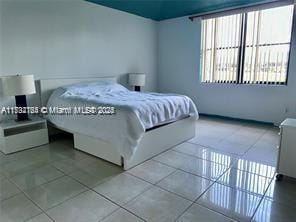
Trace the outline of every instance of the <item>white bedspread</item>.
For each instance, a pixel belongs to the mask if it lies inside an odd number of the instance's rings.
[[[186,96],[171,94],[146,93],[130,91],[118,84],[102,82],[94,83],[81,83],[66,87],[59,88],[53,92],[48,102],[48,107],[71,107],[102,106],[112,106],[116,108],[116,115],[56,115],[48,114],[47,119],[57,126],[68,131],[98,138],[110,142],[117,147],[119,152],[124,158],[129,159],[134,152],[140,139],[146,130],[153,127],[176,120],[189,115],[198,118],[198,113],[194,104],[190,98]]]

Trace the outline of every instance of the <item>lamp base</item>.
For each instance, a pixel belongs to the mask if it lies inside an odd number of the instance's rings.
[[[19,108],[26,108],[27,106],[26,96],[24,95],[19,95],[15,96],[16,107]],[[18,112],[20,111],[19,109],[17,113],[17,117],[16,121],[28,121],[29,119],[28,114],[27,112],[23,113]],[[25,111],[27,111],[26,109]]]
[[[140,92],[140,86],[135,86],[134,90]]]

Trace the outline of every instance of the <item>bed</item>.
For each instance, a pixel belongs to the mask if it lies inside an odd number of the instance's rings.
[[[195,105],[188,97],[171,94],[160,94],[132,92],[117,83],[116,77],[107,77],[105,78],[77,79],[54,79],[40,80],[40,88],[41,102],[42,106],[72,108],[72,112],[75,107],[94,107],[105,106],[114,107],[116,111],[116,115],[55,115],[51,114],[45,115],[51,125],[59,129],[73,134],[74,138],[74,147],[78,149],[123,167],[126,170],[145,161],[166,150],[195,136],[195,122],[198,117]]]

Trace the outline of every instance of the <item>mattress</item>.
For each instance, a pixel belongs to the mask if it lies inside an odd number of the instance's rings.
[[[61,110],[72,110],[72,112],[62,113],[53,113],[49,112],[46,117],[51,123],[60,128],[73,133],[77,133],[97,138],[113,144],[124,158],[129,159],[136,150],[138,144],[145,131],[149,130],[161,125],[170,123],[188,116],[192,116],[198,118],[198,113],[195,105],[189,97],[181,95],[171,94],[149,93],[137,92],[131,91],[118,84],[105,82],[95,82],[93,83],[81,83],[56,89],[49,98],[47,106],[49,110],[57,107]],[[107,107],[114,108],[115,113],[106,115],[98,114],[90,114],[72,113],[77,108],[96,107]]]

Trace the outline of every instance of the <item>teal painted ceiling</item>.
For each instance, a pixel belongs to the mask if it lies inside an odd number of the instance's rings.
[[[208,12],[222,9],[226,8],[242,6],[250,4],[254,4],[266,2],[269,0],[87,0],[87,1],[112,8],[155,20],[159,21],[161,20],[195,14]],[[273,2],[276,0],[271,0],[268,2]]]

